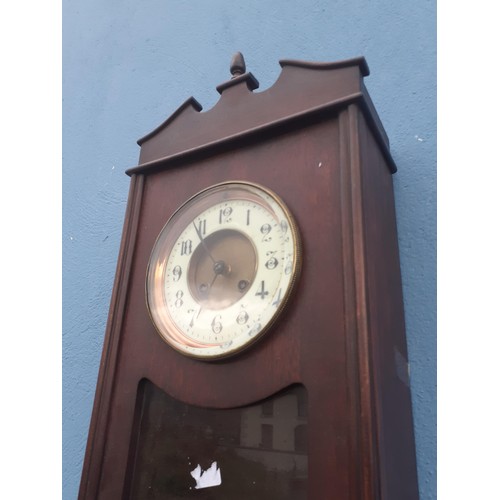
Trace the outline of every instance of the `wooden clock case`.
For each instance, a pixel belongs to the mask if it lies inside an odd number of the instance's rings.
[[[417,500],[418,496],[414,441],[392,177],[396,169],[389,150],[389,142],[362,79],[370,73],[364,57],[332,63],[315,63],[287,60],[280,61],[282,72],[274,85],[262,92],[254,92],[259,82],[241,66],[233,65],[233,78],[216,88],[222,96],[213,108],[203,113],[196,99],[190,98],[160,126],[138,142],[141,148],[138,166],[128,170],[131,184],[80,489],[79,499],[128,499],[126,488],[134,440],[136,407],[140,382],[146,379],[175,399],[199,407],[226,409],[254,403],[294,384],[302,384],[308,392],[308,500],[349,499]],[[207,186],[230,180],[241,180],[261,184],[276,192],[285,202],[297,221],[303,244],[302,272],[294,295],[279,320],[261,340],[239,355],[217,362],[205,362],[182,356],[161,340],[152,323],[145,304],[145,274],[151,250],[164,223],[184,201]]]

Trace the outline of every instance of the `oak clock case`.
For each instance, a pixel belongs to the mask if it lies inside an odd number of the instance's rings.
[[[281,60],[281,74],[270,88],[257,92],[258,80],[247,70],[240,54],[231,62],[231,78],[217,87],[221,99],[205,112],[194,98],[189,98],[164,122],[140,140],[139,164],[126,170],[131,182],[80,487],[79,500],[191,498],[221,500],[418,500],[415,449],[394,196],[392,178],[397,169],[390,152],[389,140],[363,81],[370,73],[364,57],[328,63]],[[192,474],[220,469],[222,484],[199,489]]]
[[[299,235],[292,215],[283,202],[276,194],[261,186],[244,182],[227,182],[210,187],[195,195],[179,208],[163,228],[154,246],[149,262],[146,283],[146,294],[148,309],[159,335],[175,349],[185,355],[207,360],[231,356],[246,348],[268,331],[285,306],[300,271],[301,251]]]

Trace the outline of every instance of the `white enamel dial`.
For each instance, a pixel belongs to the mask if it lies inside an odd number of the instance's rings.
[[[162,338],[179,351],[187,355],[207,359],[224,357],[235,353],[252,343],[266,331],[283,309],[298,275],[300,260],[300,245],[295,223],[282,201],[273,193],[263,187],[243,182],[230,182],[211,187],[199,193],[182,205],[167,223],[157,239],[149,262],[146,286],[147,303],[153,321]]]

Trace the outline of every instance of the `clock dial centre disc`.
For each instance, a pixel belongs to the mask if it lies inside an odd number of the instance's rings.
[[[216,310],[225,309],[240,300],[248,291],[255,278],[257,265],[257,256],[254,246],[248,237],[239,231],[228,229],[216,231],[204,238],[193,253],[189,264],[188,275],[189,289],[194,299],[205,309]]]

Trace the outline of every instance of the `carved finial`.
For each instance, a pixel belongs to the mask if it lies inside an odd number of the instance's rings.
[[[236,52],[231,59],[230,70],[231,73],[233,79],[234,78],[245,73],[246,71],[246,67],[245,62],[243,56],[241,52]]]

